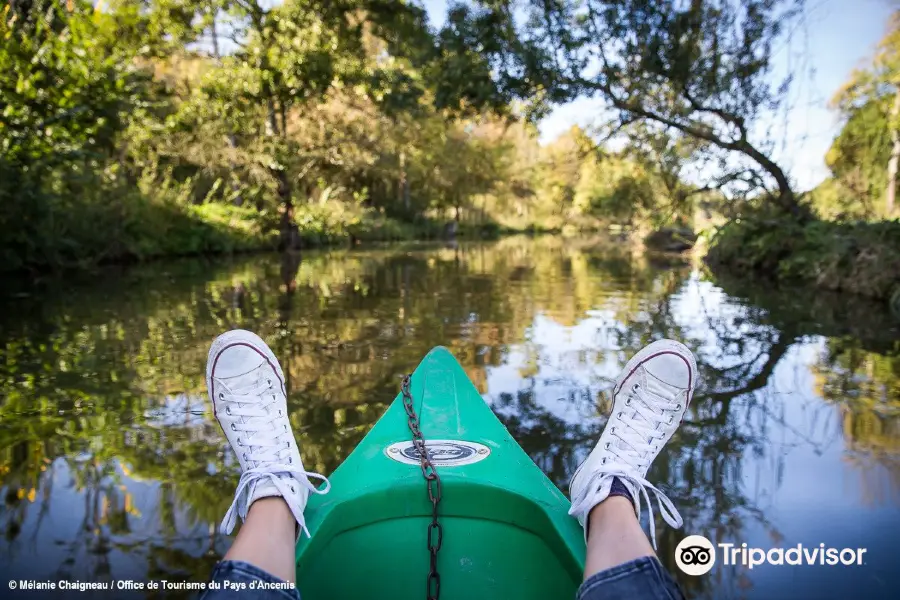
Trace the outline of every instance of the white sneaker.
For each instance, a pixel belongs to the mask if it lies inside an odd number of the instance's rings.
[[[671,340],[659,340],[645,347],[627,362],[614,387],[612,413],[595,448],[575,472],[570,483],[571,508],[569,514],[576,516],[587,532],[587,516],[593,507],[608,498],[614,477],[618,477],[629,492],[634,502],[636,514],[640,517],[642,493],[647,502],[652,544],[656,548],[654,515],[648,489],[655,493],[663,519],[673,527],[680,528],[684,522],[668,497],[645,479],[649,466],[676,430],[691,400],[697,377],[696,363],[691,351],[681,343]]]
[[[230,534],[236,524],[238,516],[244,521],[251,504],[258,499],[268,497],[283,497],[298,524],[298,540],[301,530],[309,535],[303,514],[310,493],[325,494],[331,485],[323,475],[305,472],[288,417],[283,371],[271,350],[256,334],[242,330],[233,330],[219,336],[213,343],[209,352],[206,373],[207,388],[216,416],[242,467],[242,472],[233,501],[220,526],[221,533]],[[319,491],[307,477],[319,478],[327,485]]]

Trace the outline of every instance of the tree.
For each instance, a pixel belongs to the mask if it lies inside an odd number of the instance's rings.
[[[890,97],[870,99],[860,106],[846,109],[847,120],[826,155],[826,162],[838,186],[837,197],[832,200],[839,206],[822,208],[836,210],[841,214],[870,217],[876,214],[876,203],[886,195],[890,205],[888,176],[885,166],[890,164],[891,151],[890,110]]]
[[[622,123],[649,121],[705,142],[727,155],[736,155],[742,159],[736,168],[733,160],[721,158],[716,165],[723,188],[748,193],[765,191],[783,211],[797,216],[802,212],[787,173],[770,156],[771,144],[754,141],[755,128],[778,107],[787,90],[789,79],[774,88],[771,84],[773,47],[798,11],[800,0],[693,0],[689,3],[651,0],[587,0],[583,2],[551,2],[528,0],[519,10],[506,1],[484,2],[455,9],[465,14],[457,23],[464,22],[469,44],[491,56],[502,89],[521,98],[539,98],[544,104],[565,102],[580,96],[602,96]]]
[[[212,129],[204,139],[217,139],[224,147],[220,154],[241,154],[257,163],[247,170],[266,173],[264,186],[270,186],[279,203],[281,247],[293,247],[294,195],[299,186],[308,192],[319,185],[313,176],[316,167],[327,171],[342,149],[309,147],[296,133],[304,112],[312,111],[316,105],[338,96],[352,105],[371,103],[393,123],[396,160],[397,193],[394,197],[404,217],[411,217],[411,156],[417,149],[410,147],[406,127],[416,130],[423,118],[439,116],[443,121],[485,109],[500,112],[504,106],[481,58],[471,53],[459,57],[444,51],[428,29],[423,8],[394,0],[290,0],[275,6],[263,0],[208,0],[190,5],[195,11],[193,34],[196,41],[204,31],[226,31],[235,49],[206,72],[201,89],[185,106],[177,122],[182,133],[189,137],[202,128]],[[182,0],[159,0],[152,4],[168,15]],[[390,142],[383,144],[382,153],[391,146]],[[306,177],[307,185],[297,186]]]
[[[18,2],[0,9],[0,181],[0,229],[6,239],[0,254],[0,261],[17,267],[34,262],[64,262],[65,258],[44,247],[42,241],[71,231],[68,216],[85,207],[79,202],[100,180],[130,113],[146,87],[147,79],[133,64],[129,55],[108,42],[103,29],[110,24],[103,14],[95,14],[89,2],[56,3],[45,0]],[[92,236],[96,238],[96,223],[82,221]]]
[[[550,214],[566,218],[573,207],[583,161],[592,152],[594,144],[582,129],[575,126],[546,146],[541,149],[540,160],[535,186],[541,199],[545,202]]]
[[[883,189],[885,217],[890,218],[895,211],[896,182],[900,160],[900,11],[896,11],[892,16],[888,32],[879,44],[870,68],[854,71],[846,85],[834,96],[833,104],[845,114],[846,125],[829,153],[829,163],[836,177],[841,178],[846,171],[855,167],[865,172],[864,177],[871,178],[873,184],[878,181]],[[877,164],[883,172],[883,177],[872,173]]]
[[[645,121],[641,121],[625,127],[625,155],[631,157],[653,174],[662,185],[666,199],[660,203],[656,220],[658,226],[666,225],[673,220],[684,226],[692,217],[692,197],[727,185],[733,181],[729,179],[714,181],[705,186],[690,185],[686,180],[687,170],[697,157],[708,150],[708,144],[702,140]]]
[[[356,3],[292,0],[274,8],[258,0],[243,0],[235,2],[226,1],[219,8],[231,17],[231,29],[239,33],[233,38],[240,48],[226,59],[211,80],[225,88],[212,91],[212,95],[228,102],[241,101],[262,106],[265,137],[264,159],[275,182],[281,213],[280,227],[282,248],[293,247],[293,180],[287,166],[291,156],[299,151],[288,135],[288,115],[293,107],[321,97],[334,83],[358,77],[362,47],[360,40],[362,23],[352,23],[347,13]]]

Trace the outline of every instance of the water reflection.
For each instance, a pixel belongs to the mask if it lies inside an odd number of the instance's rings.
[[[654,338],[677,337],[697,353],[702,385],[682,428],[654,465],[649,480],[662,484],[685,517],[684,533],[663,529],[659,556],[674,571],[673,548],[686,532],[760,547],[825,544],[870,548],[862,570],[717,567],[707,576],[679,581],[695,597],[794,597],[885,596],[900,585],[888,534],[900,525],[900,366],[898,323],[878,308],[828,297],[759,290],[742,282],[709,282],[691,263],[652,260],[606,244],[509,239],[496,244],[317,253],[298,258],[254,257],[228,263],[185,262],[113,271],[85,281],[50,281],[37,289],[9,284],[0,308],[0,528],[0,579],[203,579],[231,541],[215,531],[237,481],[237,467],[206,402],[202,370],[209,343],[220,331],[237,326],[255,330],[270,342],[284,364],[292,417],[308,468],[329,473],[352,450],[396,393],[400,379],[433,345],[448,345],[517,440],[562,489],[604,426],[614,377],[630,355]]]

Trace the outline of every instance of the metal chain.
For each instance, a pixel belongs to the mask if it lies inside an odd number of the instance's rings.
[[[437,566],[437,557],[442,544],[442,526],[438,520],[438,507],[442,495],[440,478],[428,455],[424,438],[421,432],[419,419],[413,406],[413,399],[410,391],[411,375],[405,375],[401,385],[403,404],[408,416],[408,423],[414,445],[420,457],[420,464],[426,483],[429,500],[432,504],[432,520],[428,527],[427,534],[427,545],[430,555],[430,569],[427,577],[426,588],[426,600],[439,600],[440,592],[440,577]]]

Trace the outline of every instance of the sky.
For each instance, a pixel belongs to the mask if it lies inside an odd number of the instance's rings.
[[[895,3],[890,0],[808,0],[806,27],[796,32],[775,58],[774,71],[786,73],[790,71],[797,73],[788,107],[778,118],[772,133],[777,137],[773,157],[788,169],[799,190],[810,190],[827,177],[829,171],[823,159],[841,125],[839,115],[828,108],[828,102],[855,69],[866,67],[879,40],[885,35],[889,16]],[[602,102],[585,97],[554,109],[539,125],[542,143],[551,141],[574,125],[590,126],[603,111]],[[448,0],[423,0],[433,26],[438,27],[444,23]]]

